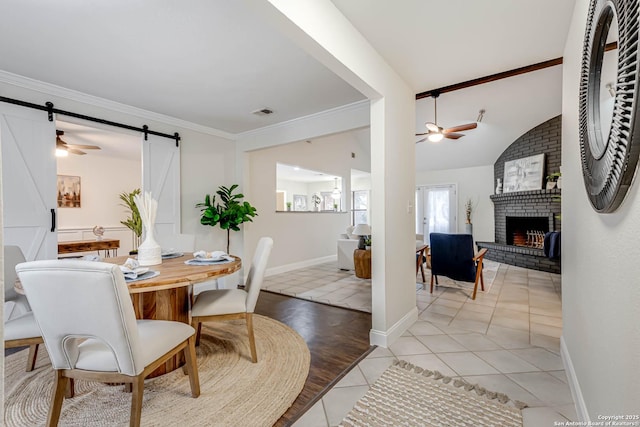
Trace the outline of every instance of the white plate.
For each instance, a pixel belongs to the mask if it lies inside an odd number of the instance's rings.
[[[148,272],[149,270],[149,268],[147,267],[140,267],[133,269],[134,273],[136,273],[137,276],[140,276]]]
[[[193,258],[197,261],[210,262],[214,262],[226,260],[227,259],[223,256],[219,257],[215,257],[209,258],[199,257]]]

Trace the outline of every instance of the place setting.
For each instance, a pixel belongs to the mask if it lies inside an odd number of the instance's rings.
[[[160,273],[157,271],[151,270],[147,267],[141,267],[138,261],[132,258],[128,258],[123,265],[119,266],[124,276],[126,282],[128,283],[141,280],[149,279],[158,276]]]
[[[203,265],[222,264],[232,262],[236,259],[233,256],[229,255],[225,252],[221,251],[217,251],[209,252],[202,250],[193,253],[194,258],[185,261],[185,264],[190,265]]]

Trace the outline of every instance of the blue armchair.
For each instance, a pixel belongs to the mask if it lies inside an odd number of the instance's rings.
[[[431,268],[432,272],[430,286],[430,292],[433,293],[434,281],[439,275],[448,277],[456,281],[473,282],[474,286],[472,299],[475,300],[478,286],[479,281],[484,292],[484,282],[482,272],[482,267],[483,259],[487,251],[485,247],[475,254],[472,235],[468,234],[456,234],[430,233]]]

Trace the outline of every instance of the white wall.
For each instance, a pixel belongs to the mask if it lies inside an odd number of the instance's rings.
[[[226,247],[226,233],[218,228],[207,227],[200,224],[200,211],[194,206],[204,199],[205,194],[214,192],[221,185],[228,186],[236,182],[236,155],[234,143],[222,133],[168,117],[70,91],[57,87],[35,82],[30,90],[30,82],[26,81],[18,85],[0,81],[0,92],[4,96],[43,105],[47,101],[52,101],[57,108],[139,127],[147,124],[151,130],[172,134],[177,131],[181,137],[181,211],[182,233],[196,234],[196,248],[220,249]],[[241,256],[241,232],[232,237],[232,248],[236,242],[239,252],[234,252]],[[109,179],[113,172],[104,174],[105,181]]]
[[[637,176],[620,208],[613,214],[598,214],[591,208],[582,182],[578,128],[578,95],[581,55],[589,0],[577,0],[564,55],[562,154],[563,174],[562,213],[563,217],[562,291],[563,323],[562,349],[570,380],[576,392],[578,412],[583,420],[598,421],[598,415],[638,414],[640,407],[640,294],[640,246],[637,239],[640,234],[640,183]]]
[[[470,198],[474,204],[474,209],[472,214],[473,234],[475,241],[495,242],[494,223],[494,206],[489,197],[495,193],[493,165],[468,168],[416,173],[416,186],[440,184],[457,184],[458,194],[458,232],[463,232],[466,220],[465,203]]]
[[[347,212],[334,213],[320,212],[276,212],[276,163],[294,164],[306,169],[321,171],[331,175],[349,177],[352,168],[368,171],[370,161],[368,156],[349,132],[315,139],[310,144],[304,141],[253,151],[247,154],[247,172],[250,179],[244,184],[251,197],[247,200],[257,208],[258,215],[251,224],[245,224],[245,232],[246,252],[252,251],[260,237],[268,235],[274,239],[274,246],[270,257],[269,268],[278,270],[297,263],[323,259],[336,256],[338,234],[344,233],[351,219]],[[343,201],[350,191],[349,179],[345,179]],[[357,152],[356,159],[351,159],[351,152]]]

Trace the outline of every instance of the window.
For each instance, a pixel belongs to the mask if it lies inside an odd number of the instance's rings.
[[[351,225],[364,224],[369,224],[369,216],[368,212],[369,208],[369,190],[358,190],[356,191],[352,191],[352,212]]]

